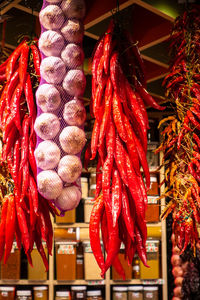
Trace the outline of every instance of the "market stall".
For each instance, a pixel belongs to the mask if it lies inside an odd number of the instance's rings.
[[[53,0],[49,1],[13,0],[0,3],[2,20],[0,24],[2,54],[1,58],[0,75],[1,183],[0,257],[1,261],[0,299],[41,299],[45,300],[82,299],[144,299],[165,300],[192,299],[198,295],[199,277],[198,272],[199,176],[199,49],[199,32],[200,14],[198,5],[186,3],[165,3],[161,5],[147,1],[87,1],[79,0],[65,1]],[[196,282],[192,281],[196,273]],[[188,272],[190,266],[193,272]]]

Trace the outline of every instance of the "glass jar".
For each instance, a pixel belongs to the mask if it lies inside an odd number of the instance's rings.
[[[124,286],[116,286],[114,287],[113,288],[113,300],[127,300],[127,295],[128,287]]]
[[[31,290],[17,290],[16,295],[16,297],[17,295],[16,300],[32,300],[32,297]]]
[[[144,287],[144,300],[158,300],[158,287],[156,286],[149,286]]]
[[[70,299],[74,300],[78,300],[82,299],[83,300],[87,300],[86,291],[86,286],[72,286],[71,288],[72,298]]]
[[[0,300],[14,300],[15,298],[15,287],[9,286],[0,286]]]
[[[87,291],[87,300],[101,300],[103,299],[102,296],[101,290],[90,290],[92,291]]]
[[[48,298],[48,290],[47,286],[36,286],[34,287],[33,288],[34,300],[47,300]]]
[[[138,257],[136,257],[133,262],[133,278],[135,279],[139,279],[140,277],[140,263]]]
[[[55,300],[70,300],[71,298],[70,291],[56,291],[56,296]]]
[[[83,254],[80,254],[76,256],[76,279],[83,279],[84,277],[84,258]]]
[[[143,286],[129,286],[128,289],[128,300],[143,300]]]

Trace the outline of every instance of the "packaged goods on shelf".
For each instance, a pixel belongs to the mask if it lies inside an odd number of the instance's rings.
[[[159,123],[158,119],[149,119],[149,127],[150,127],[147,133],[147,138],[149,143],[156,142],[160,141],[159,140],[159,131],[157,130],[158,124]]]
[[[121,263],[125,273],[125,279],[128,280],[132,279],[132,265],[130,265],[129,266],[128,261],[129,260],[125,259],[125,251],[124,253],[125,248],[124,244],[122,244],[120,250],[119,255],[118,253],[118,257]],[[112,279],[114,280],[118,280],[122,279],[121,276],[120,277],[117,271],[116,271],[114,267],[112,267]]]
[[[90,217],[92,210],[94,202],[94,198],[92,197],[88,197],[88,198],[84,200],[84,221],[85,223],[89,223],[90,221]]]
[[[156,142],[150,142],[149,144],[148,142],[147,149],[147,156],[146,154],[148,165],[151,169],[151,167],[155,167],[155,168],[159,166],[159,156],[158,152],[156,155],[153,151],[158,147],[158,143]]]
[[[89,241],[85,241],[83,242],[84,250],[84,274],[85,280],[100,280],[102,279],[100,275],[101,271],[96,261],[91,248],[90,243]]]
[[[83,254],[79,254],[79,256],[77,253],[76,260],[76,279],[84,279],[84,258]]]
[[[56,276],[57,280],[75,280],[76,278],[76,247],[77,243],[73,241],[59,241],[57,242],[56,243]]]
[[[17,290],[16,293],[16,300],[32,300],[32,295],[31,290]]]
[[[77,299],[87,300],[87,294],[86,290],[87,290],[86,286],[72,286],[71,289],[71,300],[79,300]]]
[[[79,232],[79,228],[68,227],[66,228],[55,228],[54,231],[54,237],[56,241],[65,239],[70,240],[77,240],[77,232]]]
[[[159,204],[159,197],[155,196],[148,196],[148,200],[147,209],[145,214],[145,218],[147,222],[159,222],[160,213]]]
[[[34,286],[33,289],[34,300],[48,300],[48,287],[46,286]]]
[[[96,185],[97,184],[92,184],[91,186],[90,184],[89,193],[89,197],[95,198],[93,197],[95,197]]]
[[[128,300],[143,300],[143,286],[136,286],[132,285],[134,286],[128,286]]]
[[[103,300],[102,295],[102,294],[101,290],[90,290],[92,291],[87,291],[87,300]]]
[[[159,249],[159,245],[160,241],[158,240],[147,240],[146,244],[147,258],[147,263],[149,266],[149,268],[145,267],[141,261],[140,262],[140,278],[143,279],[158,279],[160,276],[160,270],[159,253],[160,253]]]
[[[14,241],[13,246],[10,255],[5,265],[2,261],[1,264],[1,279],[20,279],[20,261],[21,255],[20,251],[17,247],[16,241],[15,243]]]
[[[147,195],[152,196],[160,195],[159,194],[158,181],[158,177],[156,173],[151,173],[150,176],[150,187],[147,193]]]
[[[56,223],[63,223],[68,224],[75,223],[76,219],[76,209],[71,209],[73,210],[66,211],[63,216],[56,216]]]
[[[15,298],[15,287],[11,286],[0,286],[0,300],[14,300]]]
[[[133,262],[133,279],[139,279],[140,277],[140,263],[138,255],[135,255]]]
[[[47,273],[41,257],[35,245],[34,246],[34,247],[31,254],[32,257],[33,267],[28,264],[28,279],[31,280],[47,280]],[[45,242],[43,245],[46,256],[47,254],[47,248]]]
[[[90,186],[96,184],[96,173],[91,173],[90,175],[90,179],[89,180]]]
[[[72,298],[71,299],[71,295],[70,291],[56,291],[56,296],[55,300],[71,300]]]
[[[84,199],[88,197],[88,178],[86,177],[81,177],[81,183],[82,197]]]
[[[113,295],[112,300],[126,300],[128,299],[128,295],[127,290],[128,292],[128,287],[124,286],[116,286],[114,287],[113,288]]]
[[[158,291],[158,287],[156,286],[148,286],[144,287],[144,298],[142,299],[147,300],[151,299],[155,300],[158,300],[159,298]]]

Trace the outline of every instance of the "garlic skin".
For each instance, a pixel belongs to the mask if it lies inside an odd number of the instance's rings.
[[[60,56],[62,50],[64,46],[64,40],[63,36],[59,33],[53,30],[47,30],[41,34],[38,45],[41,52],[43,52],[45,56]]]
[[[81,47],[80,46],[73,43],[69,43],[61,53],[61,57],[65,64],[67,68],[69,68],[73,69],[78,67],[82,65],[84,58],[84,53]]]
[[[86,112],[85,108],[83,104],[80,100],[76,99],[73,99],[65,104],[63,113],[63,117],[67,124],[69,125],[73,125],[82,126],[84,123],[86,119]]]
[[[67,41],[71,43],[81,43],[83,38],[84,32],[84,28],[82,22],[76,19],[68,19],[64,24],[62,27],[61,32]]]
[[[46,140],[53,139],[58,133],[60,129],[60,122],[57,116],[51,113],[43,113],[35,119],[34,129],[36,133],[41,139]]]
[[[45,198],[49,200],[52,200],[57,198],[61,194],[63,187],[62,181],[56,172],[51,170],[46,170],[41,172],[40,172],[37,177],[37,181],[38,189],[39,193]]]
[[[39,16],[39,20],[41,25],[46,29],[60,29],[64,22],[64,15],[61,9],[56,5],[49,5],[40,11]]]
[[[76,181],[79,176],[81,175],[82,169],[82,164],[80,159],[75,155],[65,155],[60,161],[58,167],[58,174],[61,178],[64,181],[68,183],[72,183]]]
[[[63,0],[61,4],[61,8],[66,16],[69,18],[81,19],[84,18],[86,9],[84,0]]]
[[[74,185],[64,188],[59,196],[55,201],[56,205],[58,205],[59,208],[66,211],[67,210],[71,210],[77,207],[80,201],[81,197],[81,193],[78,187]]]
[[[59,140],[62,148],[66,153],[71,154],[78,154],[83,148],[86,142],[86,138],[85,133],[83,130],[76,126],[66,126],[62,131],[59,137]]]
[[[50,56],[43,59],[40,66],[41,77],[48,83],[54,84],[58,84],[61,83],[65,75],[66,71],[65,65],[61,58],[53,56]]]
[[[86,84],[86,79],[83,71],[81,70],[72,70],[68,71],[63,81],[63,87],[64,89],[69,95],[79,97],[77,96],[81,96],[84,92]]]
[[[36,92],[36,102],[43,112],[52,112],[58,109],[60,105],[61,101],[61,97],[59,92],[54,85],[48,84],[43,84],[39,86]]]
[[[49,140],[47,140],[40,143],[39,144],[34,153],[37,166],[43,170],[47,170],[54,169],[58,164],[60,160],[60,150],[58,146],[53,142]]]

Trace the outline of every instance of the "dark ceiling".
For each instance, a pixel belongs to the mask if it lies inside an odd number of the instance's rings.
[[[187,5],[191,5],[190,2],[195,2],[195,0],[147,0],[143,1],[139,0],[86,0],[86,5],[87,11],[85,19],[85,34],[83,44],[86,59],[85,62],[85,69],[88,79],[88,85],[86,97],[90,98],[90,71],[88,67],[92,52],[95,46],[97,40],[103,33],[107,27],[112,14],[116,12],[116,7],[118,3],[120,21],[129,29],[137,41],[145,63],[147,73],[148,85],[148,90],[155,96],[162,98],[164,97],[164,91],[161,85],[164,77],[168,71],[169,55],[168,40],[174,19],[183,12]],[[40,33],[40,28],[38,20],[38,13],[42,5],[42,0],[0,0],[0,39],[2,44],[11,49],[16,47],[19,39],[22,35],[29,35],[36,34],[38,37]]]

